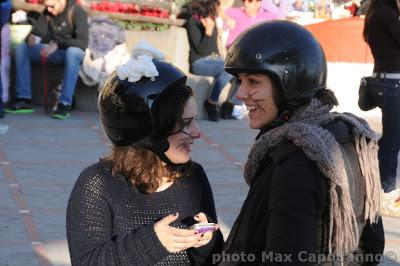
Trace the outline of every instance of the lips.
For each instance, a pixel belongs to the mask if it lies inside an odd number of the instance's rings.
[[[183,146],[183,148],[190,152],[192,150],[192,146],[194,143],[195,142],[191,142],[189,143],[185,143]]]
[[[191,152],[192,148],[192,145],[195,143],[192,141],[190,142],[185,142],[180,144],[177,148],[182,149],[188,152]]]
[[[258,106],[254,105],[246,105],[247,110],[250,112],[252,112],[258,109]]]

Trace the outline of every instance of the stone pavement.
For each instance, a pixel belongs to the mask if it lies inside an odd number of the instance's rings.
[[[19,266],[36,265],[70,265],[66,242],[65,223],[65,216],[67,201],[73,185],[81,170],[109,152],[110,146],[99,128],[98,118],[95,113],[73,112],[71,117],[64,121],[55,120],[44,114],[43,109],[37,108],[36,113],[29,115],[9,115],[4,119],[0,120],[0,124],[8,124],[10,129],[0,137],[0,265],[15,265]],[[223,233],[226,238],[247,193],[247,188],[242,177],[242,167],[256,132],[249,129],[246,120],[232,120],[215,123],[202,120],[198,121],[204,134],[193,150],[193,159],[203,165],[212,185],[218,214]],[[391,263],[387,261],[382,264],[393,265],[400,265],[400,219],[384,217],[386,233],[386,252],[394,252],[399,258],[396,262]],[[379,130],[380,125],[379,118],[368,118],[375,129]]]

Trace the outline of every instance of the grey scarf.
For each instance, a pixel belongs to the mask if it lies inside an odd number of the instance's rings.
[[[365,200],[365,220],[369,218],[374,222],[378,217],[380,202],[380,185],[377,153],[378,147],[376,133],[370,129],[369,125],[363,120],[350,113],[340,113],[330,112],[333,106],[327,105],[322,105],[320,101],[313,98],[309,104],[297,109],[289,121],[281,126],[272,129],[260,136],[251,148],[244,170],[245,179],[248,185],[255,176],[258,163],[275,147],[279,146],[283,141],[288,140],[301,149],[310,160],[314,161],[321,172],[329,181],[330,185],[329,195],[330,199],[329,245],[328,249],[329,253],[340,256],[352,251],[357,247],[359,237],[357,224],[350,196],[347,176],[344,163],[339,144],[331,133],[320,125],[325,125],[336,119],[339,119],[352,127],[352,134],[357,152],[362,174],[364,176],[366,193]]]

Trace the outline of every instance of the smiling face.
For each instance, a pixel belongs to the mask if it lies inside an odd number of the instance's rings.
[[[274,91],[273,84],[271,80],[268,76],[263,74],[259,74],[239,73],[238,78],[241,83],[240,87],[236,95],[237,98],[243,101],[249,111],[250,127],[254,129],[259,129],[266,126],[272,122],[277,118],[278,114],[278,108],[275,102],[274,97]]]
[[[243,3],[243,7],[244,11],[248,16],[253,17],[257,16],[258,13],[261,7],[261,1],[259,0],[244,0]]]
[[[195,139],[200,138],[200,131],[199,127],[197,123],[197,108],[196,103],[192,95],[186,102],[182,116],[182,124],[177,123],[173,132],[177,132],[168,137],[167,140],[169,144],[169,149],[164,153],[169,159],[172,162],[176,164],[182,164],[187,162],[190,160],[190,156]]]

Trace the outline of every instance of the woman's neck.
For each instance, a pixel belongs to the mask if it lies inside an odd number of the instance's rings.
[[[165,190],[169,188],[173,183],[173,181],[169,181],[169,179],[164,177],[161,184],[160,185],[156,190],[155,192],[160,192]]]

